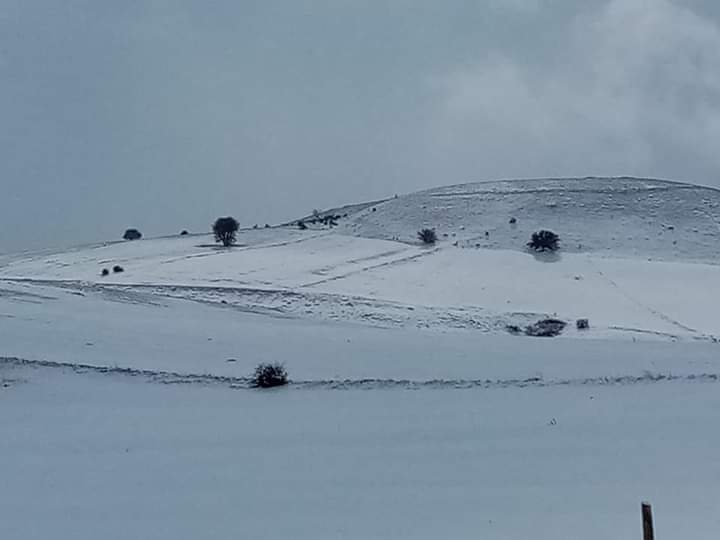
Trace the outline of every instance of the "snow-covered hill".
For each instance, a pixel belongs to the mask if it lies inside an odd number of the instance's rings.
[[[720,256],[720,190],[688,184],[651,179],[593,177],[574,179],[540,179],[484,182],[443,187],[391,199],[358,212],[342,225],[344,230],[358,236],[414,242],[416,231],[424,227],[436,228],[441,240],[458,243],[458,247],[522,250],[531,233],[543,228],[557,232],[562,238],[565,253],[602,253],[607,255],[671,260],[719,262]],[[510,224],[511,217],[516,219],[516,224]]]
[[[209,235],[180,236],[92,246],[49,255],[6,257],[0,269],[0,278],[117,295],[132,292],[200,301],[244,310],[317,320],[332,320],[380,326],[505,332],[508,325],[524,325],[543,316],[559,317],[570,324],[565,336],[715,340],[720,328],[713,311],[720,302],[720,229],[720,191],[658,180],[594,179],[494,182],[430,190],[373,204],[347,206],[337,228],[311,224],[306,231],[293,226],[242,230],[233,249],[217,247]],[[524,246],[532,231],[547,227],[561,234],[562,251],[557,257],[528,253]],[[434,247],[421,246],[414,236],[423,225],[437,227],[440,240]],[[591,330],[579,332],[572,325],[577,318],[590,318]],[[121,265],[125,272],[101,276],[101,269]]]

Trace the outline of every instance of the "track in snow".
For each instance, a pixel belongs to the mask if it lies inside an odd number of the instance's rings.
[[[357,379],[328,379],[291,381],[287,388],[298,390],[446,390],[524,388],[620,386],[681,382],[715,383],[720,382],[720,373],[704,373],[677,375],[661,373],[647,372],[641,375],[630,375],[559,379],[546,379],[539,377],[500,379],[440,379],[422,380],[367,378]],[[162,384],[215,385],[239,389],[254,390],[250,377],[237,377],[203,374],[186,374],[162,371],[114,367],[106,367],[83,364],[21,359],[13,357],[0,357],[0,369],[4,368],[9,370],[25,368],[36,369],[59,369],[79,374],[89,373],[114,376],[122,376],[142,379],[150,383]],[[24,380],[20,378],[5,378],[7,385]]]

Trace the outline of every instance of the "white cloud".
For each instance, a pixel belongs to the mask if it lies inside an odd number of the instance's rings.
[[[717,144],[720,128],[720,27],[671,0],[610,0],[599,9],[575,18],[555,54],[540,66],[505,55],[493,54],[471,67],[454,70],[440,79],[442,106],[430,129],[448,158],[470,166],[475,163],[480,176],[530,176],[550,174],[654,174],[717,183],[709,177],[720,165]]]

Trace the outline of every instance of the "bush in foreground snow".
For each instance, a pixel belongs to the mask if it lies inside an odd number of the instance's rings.
[[[213,226],[213,231],[216,242],[221,242],[223,246],[228,247],[236,242],[236,234],[239,228],[239,223],[232,217],[221,217],[216,220]]]
[[[420,230],[417,234],[419,239],[425,244],[433,244],[437,241],[437,237],[436,233],[434,229],[425,228]]]
[[[288,383],[288,376],[283,364],[275,363],[266,364],[264,363],[257,366],[252,378],[252,386],[256,388],[270,388],[287,385]]]
[[[559,239],[558,235],[551,231],[547,230],[542,230],[532,234],[531,238],[526,247],[536,251],[556,251],[559,247]]]

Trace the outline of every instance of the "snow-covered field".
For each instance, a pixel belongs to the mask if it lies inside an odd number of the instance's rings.
[[[0,442],[0,538],[529,538],[637,538],[639,499],[653,500],[662,537],[715,538],[720,527],[718,440],[712,425],[720,407],[720,321],[715,314],[720,301],[720,195],[716,190],[653,180],[589,179],[506,182],[455,186],[369,204],[345,206],[337,228],[285,226],[241,231],[233,249],[217,248],[208,234],[86,246],[60,252],[0,256],[0,420],[5,435]],[[258,362],[284,361],[293,380],[289,388],[268,392],[249,389],[247,377]],[[524,325],[549,314],[570,323],[562,336],[552,339],[509,335],[507,324]],[[558,231],[564,248],[557,258],[534,256],[523,249],[531,231],[544,227]],[[436,226],[440,242],[428,248],[412,239],[421,226]],[[574,320],[588,316],[591,329],[576,331]],[[116,265],[125,271],[101,277],[101,270]]]
[[[249,243],[226,251],[208,245],[210,237],[160,239],[104,246],[48,256],[17,259],[0,268],[0,278],[12,282],[58,284],[81,293],[91,290],[122,294],[151,294],[228,305],[243,310],[271,312],[295,317],[339,320],[384,326],[454,328],[504,332],[505,324],[526,322],[543,314],[554,314],[569,321],[588,316],[593,324],[586,337],[711,339],[720,333],[719,318],[712,316],[720,300],[720,266],[714,264],[615,258],[594,254],[564,254],[555,262],[538,261],[533,255],[518,250],[462,249],[444,244],[431,248],[317,231],[299,235],[297,231],[280,230],[264,243],[249,233],[240,236]],[[120,264],[126,272],[100,278],[100,269]]]
[[[720,407],[718,383],[662,382],[655,384],[479,389],[370,390],[292,389],[266,393],[218,385],[149,383],[145,378],[76,373],[68,370],[4,367],[6,374],[31,380],[0,391],[1,452],[0,537],[11,539],[264,539],[293,538],[324,539],[573,538],[634,540],[640,538],[639,501],[646,498],[654,503],[658,533],[664,538],[716,539],[720,521],[718,439],[715,424]]]

